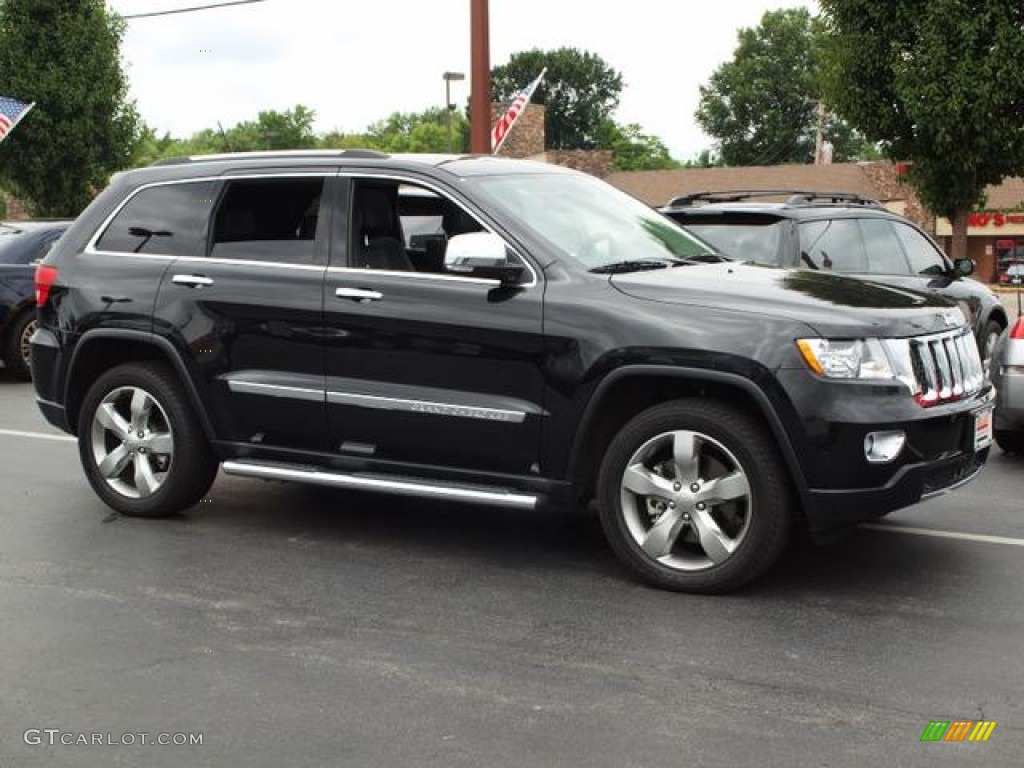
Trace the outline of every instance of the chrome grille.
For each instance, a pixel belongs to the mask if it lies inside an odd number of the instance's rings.
[[[975,393],[981,389],[984,381],[984,373],[976,342],[967,327],[955,331],[915,338],[909,340],[911,362],[917,387],[915,397],[921,405],[926,406],[957,400]]]

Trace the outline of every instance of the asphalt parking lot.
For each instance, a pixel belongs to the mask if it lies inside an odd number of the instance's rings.
[[[892,516],[826,549],[796,548],[770,576],[736,596],[709,598],[664,593],[638,585],[615,563],[596,522],[584,516],[511,513],[220,477],[206,501],[181,517],[152,521],[113,517],[86,486],[73,443],[42,423],[28,385],[12,383],[0,372],[0,678],[0,765],[91,766],[685,766],[1020,765],[1024,739],[1024,614],[1019,593],[1024,577],[1024,460],[995,451],[983,477],[964,489]],[[995,720],[998,724],[986,743],[921,743],[929,720]],[[201,737],[202,745],[143,744],[161,735]]]

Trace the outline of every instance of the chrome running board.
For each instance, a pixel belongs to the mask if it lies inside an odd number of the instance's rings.
[[[373,491],[426,498],[460,501],[523,509],[533,509],[537,503],[537,496],[486,486],[470,486],[444,482],[405,478],[397,479],[376,475],[354,474],[302,467],[293,465],[245,460],[231,460],[222,463],[222,469],[227,474],[273,480],[291,481],[367,491]]]

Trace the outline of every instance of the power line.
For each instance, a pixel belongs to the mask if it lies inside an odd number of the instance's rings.
[[[121,16],[126,20],[161,16],[193,12],[224,7],[250,4],[259,2],[263,2],[266,0],[231,0],[225,2],[161,11]]]

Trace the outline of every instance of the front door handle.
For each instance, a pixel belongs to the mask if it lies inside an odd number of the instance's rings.
[[[193,287],[200,287],[213,285],[214,279],[199,275],[190,275],[177,274],[173,276],[172,281],[175,284]]]
[[[362,302],[376,301],[383,299],[383,294],[378,291],[368,289],[340,287],[335,290],[336,297],[350,299]]]

